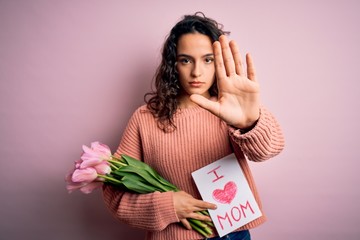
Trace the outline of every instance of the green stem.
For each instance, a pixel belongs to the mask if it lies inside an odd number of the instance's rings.
[[[194,219],[187,219],[188,221],[193,223],[198,226],[202,228],[206,228],[208,226],[206,224],[202,223],[202,221]]]
[[[98,174],[97,176],[101,178],[103,178],[111,182],[118,183],[118,184],[122,184],[122,182],[114,178],[110,177],[106,175],[104,175]]]
[[[114,164],[110,162],[109,163],[111,168],[115,169],[116,170],[120,169],[118,168],[120,167],[118,167]]]
[[[215,227],[213,222],[212,221],[208,222],[207,221],[205,222],[208,226]]]
[[[209,214],[207,210],[201,210],[203,211],[199,211],[200,213],[204,215],[209,216]]]
[[[119,161],[115,160],[108,159],[107,161],[112,164],[119,166],[119,167],[123,166],[127,166],[127,165]]]
[[[117,162],[123,163],[122,159],[120,158],[118,158],[114,156],[112,156],[111,159],[113,159]]]
[[[207,224],[202,221],[194,219],[190,219],[192,218],[188,219],[186,219],[190,222],[188,223],[192,223],[192,227],[196,225],[198,227],[202,229],[202,231],[206,232],[209,236],[210,235],[212,234],[212,230],[207,226]]]
[[[202,210],[204,211],[200,211],[198,212],[204,215],[209,216],[210,216],[209,212],[206,210]],[[204,221],[206,224],[212,227],[214,227],[214,225],[212,221]]]
[[[205,230],[205,228],[202,228],[198,226],[192,222],[191,221],[189,218],[190,221],[191,222],[189,222],[191,226],[194,230],[198,232],[202,235],[207,238],[208,237],[212,234],[211,229],[209,234],[208,231]]]

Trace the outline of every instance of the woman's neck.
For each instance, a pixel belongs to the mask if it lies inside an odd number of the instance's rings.
[[[190,98],[179,98],[178,101],[178,105],[180,109],[192,108],[197,106],[197,104],[191,101]]]
[[[198,105],[192,101],[191,102],[190,95],[187,94],[185,95],[186,94],[178,96],[178,107],[181,109],[183,109],[197,107]],[[210,94],[204,94],[203,96],[209,99],[210,98]]]

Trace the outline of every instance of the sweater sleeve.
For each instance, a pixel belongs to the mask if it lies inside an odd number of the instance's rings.
[[[240,129],[236,129],[232,127],[229,127],[229,132],[231,139],[235,144],[233,145],[236,147],[240,147],[243,153],[247,156],[249,160],[257,162],[264,161],[277,155],[283,150],[284,146],[284,137],[281,129],[279,124],[273,115],[265,108],[261,106],[260,113],[260,117],[257,123],[254,128],[247,132],[242,134]]]
[[[117,188],[105,184],[103,188],[103,196],[105,204],[112,214],[119,220],[131,226],[151,231],[160,231],[167,227],[170,223],[179,222],[175,210],[173,200],[173,192],[165,192],[163,193],[157,192],[146,194],[140,194],[123,191]],[[141,139],[139,131],[139,118],[140,110],[138,109],[130,119],[128,124],[125,130],[121,141],[119,147],[114,155],[126,154],[136,159],[141,159]]]

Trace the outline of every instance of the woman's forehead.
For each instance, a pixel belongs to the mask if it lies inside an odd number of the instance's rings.
[[[203,34],[197,33],[188,33],[190,34],[185,34],[180,37],[178,41],[177,48],[177,54],[190,55],[188,56],[198,55],[202,55],[200,56],[211,54],[213,53],[212,42],[209,36]]]

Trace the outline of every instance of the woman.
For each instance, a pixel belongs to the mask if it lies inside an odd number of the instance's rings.
[[[255,69],[250,55],[246,54],[246,72],[236,42],[227,40],[221,25],[200,13],[193,15],[187,15],[173,27],[163,46],[162,59],[155,76],[155,91],[146,94],[146,104],[137,109],[129,121],[116,154],[125,153],[150,165],[161,175],[183,191],[173,192],[142,194],[137,194],[121,191],[108,186],[104,188],[105,203],[118,219],[132,226],[147,230],[147,239],[204,239],[201,235],[192,230],[186,218],[191,218],[208,221],[209,217],[197,214],[197,211],[216,208],[215,204],[199,200],[200,196],[191,177],[192,172],[234,152],[247,179],[250,187],[261,209],[261,203],[245,157],[253,161],[262,161],[277,155],[284,148],[284,139],[279,125],[270,112],[260,105],[259,86],[256,79]],[[229,235],[230,239],[250,239],[249,229],[256,227],[265,221],[265,215],[247,224]]]

